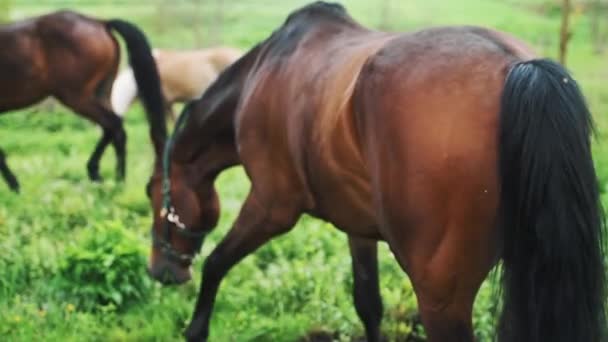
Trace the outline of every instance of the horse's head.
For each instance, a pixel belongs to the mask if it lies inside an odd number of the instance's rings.
[[[162,155],[162,162],[158,162],[153,175],[148,185],[148,193],[154,212],[154,221],[152,229],[153,245],[149,263],[149,272],[152,277],[166,284],[178,284],[188,281],[191,277],[190,266],[195,255],[201,248],[205,235],[213,229],[217,223],[219,215],[219,201],[213,185],[216,177],[223,170],[240,162],[235,144],[233,120],[244,81],[249,69],[254,62],[258,48],[253,50],[226,69],[206,91],[200,98],[187,104],[175,124],[175,132],[165,145]]]
[[[147,191],[154,214],[152,230],[152,238],[153,242],[148,267],[149,274],[155,279],[165,284],[181,284],[191,279],[191,272],[190,267],[194,258],[199,251],[206,235],[214,228],[217,223],[219,215],[219,201],[212,182],[201,181],[193,167],[172,165],[169,176],[162,170],[156,170],[147,186]]]

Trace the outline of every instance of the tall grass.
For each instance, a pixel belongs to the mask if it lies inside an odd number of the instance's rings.
[[[152,221],[143,187],[151,170],[152,150],[148,140],[144,112],[137,106],[127,115],[128,151],[128,174],[126,184],[113,182],[115,157],[109,148],[102,162],[103,184],[90,184],[86,178],[85,163],[101,133],[93,125],[61,108],[49,113],[27,109],[0,117],[0,145],[8,152],[10,164],[22,180],[22,195],[13,195],[0,183],[0,336],[7,341],[55,340],[68,341],[120,340],[159,341],[179,340],[191,312],[200,279],[201,256],[195,263],[195,281],[182,287],[163,288],[156,284],[142,288],[146,295],[119,305],[112,300],[101,301],[98,305],[84,305],[80,294],[56,288],[52,280],[65,273],[66,265],[74,256],[92,258],[97,255],[81,255],[77,248],[86,245],[95,229],[106,227],[131,238],[136,250],[149,248],[148,230]],[[313,331],[329,331],[336,340],[349,340],[363,333],[350,299],[351,271],[345,236],[326,223],[304,216],[292,232],[268,244],[236,267],[227,277],[220,290],[212,324],[211,341],[293,341]],[[383,16],[376,2],[363,0],[342,1],[357,19],[372,27],[387,25],[393,30],[412,30],[435,25],[470,24],[489,26],[510,32],[530,42],[543,55],[556,57],[559,17],[552,12],[532,9],[518,1],[431,0],[393,1],[388,16]],[[184,48],[215,41],[210,37],[197,42],[191,25],[201,25],[201,32],[214,33],[214,1],[203,1],[202,13],[192,13],[197,7],[190,1],[175,1],[159,14],[157,2],[108,0],[19,0],[12,3],[12,18],[21,18],[67,6],[99,17],[119,17],[133,21],[148,33],[154,46]],[[569,59],[571,68],[584,89],[598,124],[595,159],[604,191],[608,180],[608,146],[606,139],[608,100],[608,56],[595,55],[590,42],[588,17],[578,13],[573,22],[574,33]],[[238,0],[224,3],[224,18],[219,41],[245,48],[264,38],[283,21],[287,13],[307,1]],[[405,337],[417,328],[411,324],[416,310],[412,287],[383,243],[380,252],[381,288],[385,303],[383,330],[392,340]],[[233,168],[220,176],[218,187],[223,209],[219,226],[204,245],[202,256],[206,256],[224,235],[235,217],[250,184],[240,168]],[[480,341],[490,340],[493,321],[492,283],[487,282],[478,296],[475,312],[475,329]],[[101,254],[99,268],[116,266],[104,266],[106,254]]]

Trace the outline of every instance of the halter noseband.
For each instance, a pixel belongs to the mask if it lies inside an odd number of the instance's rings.
[[[152,237],[154,246],[159,247],[161,252],[167,257],[178,262],[191,262],[199,251],[206,233],[204,232],[197,232],[188,228],[185,224],[181,222],[180,218],[172,204],[171,191],[170,154],[172,150],[175,137],[180,133],[184,122],[187,120],[190,112],[190,106],[187,107],[180,116],[176,123],[174,133],[167,141],[164,148],[162,162],[162,205],[159,214],[161,219],[166,219],[163,225],[165,233],[161,236],[157,235],[152,226]],[[185,238],[190,239],[196,239],[194,251],[190,253],[182,253],[175,249],[171,244],[171,223],[177,228],[172,231]]]

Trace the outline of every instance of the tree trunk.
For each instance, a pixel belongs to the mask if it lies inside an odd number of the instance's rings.
[[[562,15],[560,35],[559,54],[559,60],[562,65],[566,66],[567,50],[568,42],[570,38],[571,34],[569,30],[569,25],[570,11],[571,7],[570,4],[570,0],[562,0]]]

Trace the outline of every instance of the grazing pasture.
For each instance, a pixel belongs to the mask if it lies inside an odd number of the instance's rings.
[[[21,195],[15,195],[0,183],[0,336],[9,341],[55,340],[76,341],[179,341],[190,316],[199,286],[201,262],[229,228],[249,187],[248,181],[239,167],[221,174],[217,188],[221,197],[222,212],[218,228],[209,236],[195,264],[194,281],[183,286],[162,288],[144,273],[150,239],[149,230],[152,219],[144,188],[151,172],[153,153],[143,108],[134,105],[126,117],[128,171],[125,184],[114,182],[114,154],[107,153],[101,163],[102,184],[89,183],[84,165],[101,132],[93,125],[58,106],[50,114],[45,108],[31,108],[0,117],[0,144],[7,152],[11,166],[21,178]],[[325,223],[305,216],[292,232],[271,242],[232,270],[220,289],[212,322],[210,341],[291,341],[310,338],[348,342],[363,335],[362,328],[351,301],[351,268],[345,236]],[[103,18],[124,18],[143,28],[155,48],[195,48],[221,43],[247,49],[273,31],[291,11],[307,2],[298,0],[170,1],[67,0],[11,0],[9,18],[18,19],[66,7]],[[386,1],[348,0],[342,2],[356,19],[369,26],[391,30],[409,30],[443,24],[478,24],[507,31],[531,43],[543,56],[556,57],[560,16],[557,1],[491,0],[446,0]],[[590,15],[579,5],[575,5],[568,67],[580,83],[593,111],[597,127],[594,153],[605,206],[608,202],[608,53],[596,54],[592,45]],[[380,256],[381,289],[384,301],[383,333],[392,341],[418,340],[424,338],[417,321],[415,301],[411,286],[385,245],[381,243]],[[493,296],[493,280],[487,280],[477,299],[475,309],[475,331],[480,341],[491,341],[497,303]],[[608,19],[601,26],[608,35]]]

